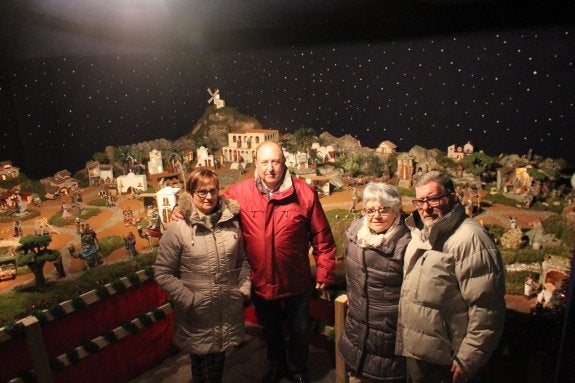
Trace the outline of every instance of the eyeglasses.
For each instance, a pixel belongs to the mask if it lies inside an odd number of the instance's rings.
[[[205,189],[195,190],[197,191],[193,192],[201,198],[203,198],[207,197],[208,193],[212,196],[218,195],[217,194],[219,190],[218,188],[213,188],[211,189]]]
[[[370,217],[374,216],[376,213],[380,215],[386,214],[390,212],[391,210],[392,209],[388,206],[380,206],[377,208],[367,208],[363,210],[366,215]]]
[[[437,207],[440,203],[442,198],[447,196],[451,194],[452,193],[447,193],[435,196],[430,196],[426,198],[422,199],[416,199],[412,200],[412,202],[415,206],[417,208],[423,208],[424,204],[426,204],[426,202],[429,207]]]

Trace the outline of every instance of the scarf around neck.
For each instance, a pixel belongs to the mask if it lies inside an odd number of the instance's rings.
[[[396,230],[398,226],[400,219],[399,214],[393,223],[385,232],[378,234],[369,228],[368,224],[367,217],[363,218],[362,226],[357,233],[357,242],[360,247],[365,248],[378,248],[383,245],[383,243],[391,237]]]

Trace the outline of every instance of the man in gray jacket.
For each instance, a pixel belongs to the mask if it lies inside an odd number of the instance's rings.
[[[456,197],[452,180],[442,172],[432,171],[419,178],[415,185],[416,197],[413,201],[416,209],[405,222],[412,232],[412,239],[407,247],[404,265],[404,278],[401,292],[396,350],[396,354],[406,356],[408,382],[462,382],[474,375],[480,366],[485,364],[498,344],[503,330],[505,315],[505,291],[504,270],[500,254],[493,240],[480,224],[466,215],[465,210]]]

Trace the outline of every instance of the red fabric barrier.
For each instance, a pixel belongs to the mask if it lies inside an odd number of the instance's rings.
[[[151,328],[143,328],[134,335],[129,335],[121,339],[116,343],[102,349],[97,353],[81,360],[77,365],[69,366],[60,371],[54,373],[54,381],[59,382],[106,383],[125,382],[138,376],[177,351],[171,342],[173,333],[172,318],[171,313],[166,319],[155,322]],[[43,326],[44,339],[49,358],[52,359],[79,345],[121,325],[124,321],[128,321],[161,305],[166,301],[167,296],[154,281],[147,281],[139,287],[130,288],[125,292],[112,296]],[[6,381],[19,375],[20,371],[31,369],[24,337],[19,337],[0,345],[0,358],[2,365],[0,372],[0,381]]]
[[[118,343],[107,346],[95,354],[83,359],[76,365],[69,366],[54,373],[54,382],[111,383],[122,383],[135,378],[178,351],[172,344],[173,328],[173,319],[171,313],[166,319],[155,322],[151,328],[142,328],[138,333],[121,338]],[[52,359],[79,345],[121,325],[124,321],[128,321],[161,305],[166,301],[167,296],[154,281],[147,281],[137,288],[131,288],[124,292],[102,300],[86,308],[74,312],[60,319],[50,322],[43,326],[44,338],[49,358]],[[24,337],[19,337],[0,345],[0,359],[2,366],[0,370],[0,381],[6,381],[15,377],[22,371],[26,371],[31,369]],[[313,320],[333,324],[333,303],[320,299],[311,299],[310,304],[310,314]],[[258,323],[252,306],[245,308],[245,318],[247,322]],[[324,336],[320,341],[325,342]]]
[[[5,382],[19,375],[21,371],[29,371],[32,367],[28,354],[25,338],[22,336],[11,339],[4,343],[0,344],[0,382]]]

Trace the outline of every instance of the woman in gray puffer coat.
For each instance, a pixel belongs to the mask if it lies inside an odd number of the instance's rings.
[[[395,342],[401,284],[403,277],[403,263],[405,250],[410,238],[410,232],[403,221],[400,195],[393,186],[381,183],[369,183],[365,188],[363,194],[363,216],[353,221],[345,235],[345,267],[348,298],[349,302],[344,331],[338,345],[339,352],[356,381],[367,382],[403,382],[406,378],[405,359],[395,355]]]
[[[219,182],[215,173],[205,169],[193,171],[187,182],[187,192],[182,192],[178,202],[179,209],[185,219],[170,223],[160,242],[158,256],[154,266],[155,280],[170,295],[174,313],[174,344],[191,355],[193,381],[215,383],[222,381],[226,350],[241,343],[244,336],[244,319],[243,304],[245,299],[249,299],[251,285],[249,277],[250,269],[246,258],[239,222],[239,206],[235,201],[218,196]]]

